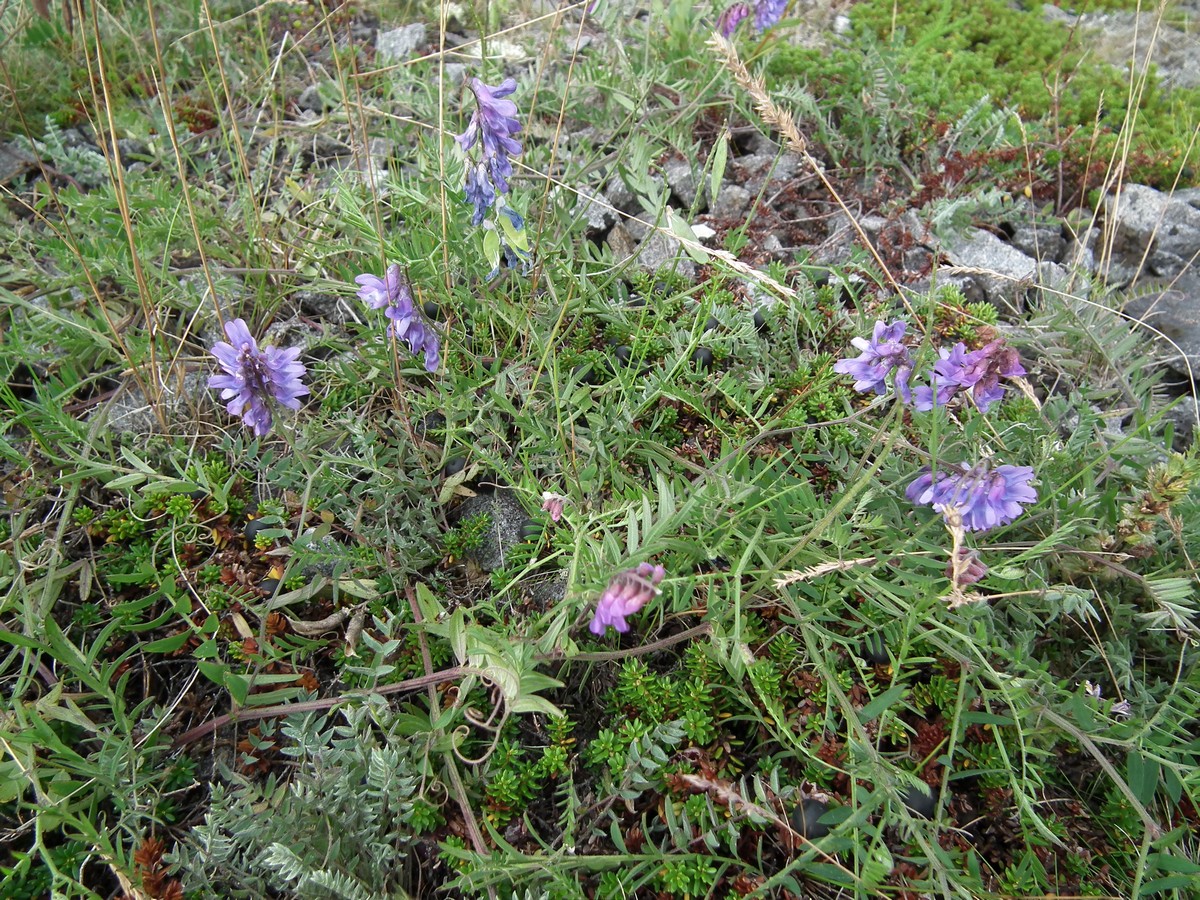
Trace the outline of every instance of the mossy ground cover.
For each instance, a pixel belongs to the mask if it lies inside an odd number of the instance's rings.
[[[848,50],[794,51],[779,31],[735,34],[735,47],[797,111],[811,155],[784,185],[768,173],[796,162],[731,70],[705,42],[719,11],[676,2],[635,17],[617,6],[412,8],[377,5],[146,8],[98,2],[64,20],[15,4],[3,78],[17,101],[4,125],[34,163],[6,173],[3,186],[0,630],[2,897],[834,897],[1190,896],[1196,890],[1198,461],[1177,451],[1149,339],[1093,297],[1038,290],[1015,320],[904,265],[905,233],[832,262],[764,249],[769,233],[805,245],[836,202],[899,218],[908,208],[954,203],[946,227],[1026,196],[1057,208],[1087,195],[1104,130],[1071,137],[1095,119],[1085,89],[1039,105],[1037,67],[1103,87],[1112,76],[1077,65],[1068,40],[1001,5],[856,5],[853,67]],[[206,382],[222,370],[212,350],[240,317],[259,346],[298,347],[307,393],[258,434]],[[456,142],[477,107],[460,75],[496,86],[512,74],[520,144],[510,184],[481,215],[462,195],[468,170],[487,146]],[[683,238],[695,278],[640,267],[597,240],[586,201],[619,181],[650,231]],[[911,485],[960,465],[1031,474],[1033,492],[988,528],[971,529],[978,498],[932,508]],[[932,371],[957,345],[1004,370],[1001,400],[971,385],[933,408],[920,408]],[[848,369],[877,322],[908,325],[878,393],[856,391]],[[714,208],[724,186],[759,185],[744,216],[705,215],[661,177],[682,158]],[[402,269],[412,303],[364,304],[355,277]],[[374,35],[413,21],[428,26],[408,57],[384,59]],[[1153,136],[1127,159],[1189,174],[1189,157],[1156,152]],[[437,336],[440,358],[415,355],[400,322]],[[623,605],[628,631],[589,628],[598,609]],[[916,402],[894,380],[907,365]]]

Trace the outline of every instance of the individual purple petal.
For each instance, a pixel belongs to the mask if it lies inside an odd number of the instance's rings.
[[[991,404],[1002,398],[1005,388],[999,384],[1000,378],[1018,377],[1025,374],[1016,351],[1006,345],[1002,339],[998,339],[977,350],[968,352],[961,341],[948,351],[943,348],[940,359],[933,367],[930,386],[918,387],[914,392],[916,410],[927,411],[936,406],[947,405],[959,391],[967,391],[981,411],[986,412]]]
[[[228,342],[216,342],[211,350],[226,374],[211,375],[208,381],[209,388],[221,391],[221,399],[227,401],[226,409],[231,415],[238,416],[261,438],[269,432],[273,422],[269,401],[273,401],[292,409],[299,409],[299,398],[310,393],[301,380],[306,373],[306,367],[298,361],[300,348],[277,348],[269,346],[260,350],[243,319],[238,318],[226,323],[224,329]]]
[[[542,495],[543,502],[540,508],[548,513],[552,522],[557,523],[561,520],[563,513],[565,504],[568,498],[563,495],[554,492],[544,491]]]

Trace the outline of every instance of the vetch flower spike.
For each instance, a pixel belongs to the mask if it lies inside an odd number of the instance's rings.
[[[898,320],[888,325],[881,321],[875,322],[872,339],[868,340],[860,337],[853,338],[851,344],[862,352],[858,357],[839,360],[833,366],[835,372],[855,378],[854,389],[861,392],[873,391],[881,395],[887,393],[886,378],[890,373],[895,372],[895,386],[902,399],[907,403],[910,398],[908,382],[912,369],[912,360],[909,350],[902,342],[907,326],[903,320]]]
[[[424,366],[430,374],[437,370],[440,360],[440,347],[436,333],[424,319],[414,300],[411,287],[400,266],[395,264],[389,266],[383,278],[369,274],[358,275],[354,281],[361,287],[356,294],[373,309],[383,309],[388,322],[387,336],[406,341],[413,354],[424,353]]]
[[[259,438],[265,436],[273,424],[271,401],[294,410],[300,407],[300,397],[310,393],[301,380],[306,373],[305,365],[297,361],[302,349],[298,347],[286,348],[265,347],[260,350],[243,319],[238,318],[225,323],[223,330],[229,342],[219,341],[211,349],[225,373],[211,376],[208,381],[208,387],[221,391],[221,399],[228,401],[226,408],[231,415],[240,416]]]
[[[754,4],[754,28],[760,34],[765,30],[777,24],[783,17],[789,0],[757,0]]]
[[[750,11],[748,4],[744,2],[737,2],[725,9],[719,18],[717,24],[717,29],[723,37],[729,38],[745,18],[749,15]]]
[[[962,528],[967,531],[983,531],[1011,522],[1023,512],[1023,506],[1037,501],[1037,493],[1029,484],[1035,475],[1031,467],[1004,465],[994,468],[985,460],[969,468],[947,464],[934,474],[928,467],[907,487],[906,496],[913,503],[932,506],[934,510],[948,516],[953,512],[961,516]]]
[[[596,635],[603,635],[608,627],[612,626],[617,632],[624,633],[630,629],[625,617],[639,611],[652,599],[662,593],[659,585],[665,576],[665,569],[661,566],[643,562],[633,569],[622,571],[613,577],[599,599],[589,630]]]
[[[548,513],[553,523],[558,523],[561,519],[563,514],[564,506],[568,498],[560,494],[548,491],[544,491],[542,495],[542,504],[541,509]]]
[[[513,172],[511,158],[522,153],[521,144],[512,136],[521,130],[515,102],[506,98],[517,90],[517,81],[509,77],[493,88],[474,76],[468,84],[478,104],[466,129],[456,139],[463,151],[468,152],[478,144],[482,145],[481,158],[476,162],[469,164],[465,188],[467,198],[475,207],[473,224],[480,224],[493,204],[497,195],[509,192],[509,179]]]
[[[1018,354],[1001,339],[996,339],[978,350],[968,352],[961,341],[948,351],[942,349],[940,361],[934,364],[930,386],[919,386],[913,391],[916,409],[922,411],[945,405],[960,391],[969,391],[980,412],[986,412],[992,403],[1002,398],[1004,391],[998,379],[1024,376],[1026,371],[1021,364]]]

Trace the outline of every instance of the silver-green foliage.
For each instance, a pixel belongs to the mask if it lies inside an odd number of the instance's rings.
[[[105,182],[109,176],[108,162],[101,153],[81,143],[70,143],[66,134],[48,115],[45,120],[46,130],[41,140],[29,140],[19,135],[16,140],[19,146],[36,156],[49,162],[61,172],[73,178],[83,187],[95,187]]]
[[[177,874],[192,897],[255,897],[287,895],[315,900],[365,900],[370,897],[402,897],[408,846],[413,839],[412,810],[422,780],[406,743],[365,707],[342,710],[346,724],[331,724],[330,717],[293,716],[279,728],[287,745],[284,752],[296,758],[296,770],[288,783],[280,783],[272,776],[261,783],[225,772],[228,785],[214,783],[211,806],[203,824],[195,827],[174,856]]]

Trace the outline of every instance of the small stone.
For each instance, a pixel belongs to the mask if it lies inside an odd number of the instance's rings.
[[[626,345],[621,345],[616,347],[613,353],[618,362],[625,366],[631,365],[632,357],[632,350],[630,346]]]
[[[609,207],[608,202],[598,194],[584,188],[579,190],[579,199],[575,209],[575,215],[585,221],[587,234],[601,234],[611,228],[617,222],[618,214],[614,209]]]
[[[673,158],[667,161],[663,168],[664,176],[668,185],[684,206],[690,209],[694,206],[698,212],[707,205],[698,188],[696,176],[693,172],[691,163],[687,159]],[[699,196],[700,202],[696,203]]]
[[[426,26],[422,23],[415,23],[403,27],[379,33],[376,38],[376,50],[378,62],[385,64],[404,61],[425,42],[426,34]]]
[[[275,525],[268,524],[261,519],[253,519],[248,521],[244,527],[243,532],[245,539],[252,544],[254,544],[259,533],[269,528],[278,527]]]
[[[709,316],[704,327],[704,333],[718,328],[720,324],[719,320],[713,316]]]
[[[448,478],[462,471],[465,466],[467,461],[465,456],[457,456],[451,458],[444,464],[442,472],[444,478]]]
[[[937,798],[931,792],[916,785],[909,785],[902,793],[901,798],[905,807],[914,815],[926,818],[932,818],[937,807]]]
[[[713,352],[709,349],[704,347],[699,347],[693,353],[690,360],[696,365],[699,370],[710,370],[713,368],[714,358]]]
[[[791,818],[793,829],[802,836],[810,840],[821,838],[829,833],[829,826],[822,823],[818,820],[828,811],[828,804],[814,799],[809,799],[802,802],[794,811]]]
[[[863,640],[862,651],[863,658],[875,665],[884,665],[891,661],[882,635],[876,632],[866,635]]]
[[[260,581],[258,585],[258,589],[269,596],[275,594],[280,585],[280,579],[268,577]]]
[[[325,106],[324,100],[320,94],[319,86],[314,84],[306,87],[297,100],[296,104],[299,109],[319,115],[324,112]]]
[[[761,310],[756,310],[753,314],[753,323],[757,332],[761,334],[765,333],[768,329],[768,323],[766,317]]]
[[[739,185],[733,184],[724,184],[720,188],[716,199],[710,208],[710,217],[732,223],[739,223],[743,221],[753,199],[753,195],[747,190]]]
[[[433,321],[442,321],[442,311],[440,306],[432,301],[425,301],[422,306],[422,310],[427,318]]]

